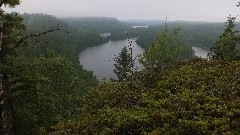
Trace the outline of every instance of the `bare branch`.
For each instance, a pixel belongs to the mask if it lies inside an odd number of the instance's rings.
[[[62,21],[59,21],[57,27],[58,29],[59,27],[59,26],[61,22]]]
[[[34,37],[38,37],[43,35],[57,31],[63,31],[67,33],[69,32],[63,29],[57,28],[55,29],[53,29],[37,34],[32,34],[28,36],[21,38],[16,45],[9,49],[9,51],[2,54],[0,54],[1,58],[2,57],[8,53],[21,46],[24,41],[26,41],[26,40]],[[48,43],[50,42],[46,42],[44,43]],[[57,27],[60,25],[58,23],[58,26]]]

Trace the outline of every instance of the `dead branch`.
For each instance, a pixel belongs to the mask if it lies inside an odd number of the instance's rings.
[[[52,29],[38,34],[32,34],[28,36],[22,38],[18,41],[16,45],[13,46],[13,47],[9,49],[10,50],[2,54],[0,54],[1,58],[2,57],[8,53],[21,46],[24,42],[25,41],[29,39],[34,37],[38,37],[43,35],[57,31],[63,31],[67,33],[69,32],[63,29],[61,29],[59,28],[60,22],[59,22],[56,29]],[[44,42],[47,43],[49,42]]]

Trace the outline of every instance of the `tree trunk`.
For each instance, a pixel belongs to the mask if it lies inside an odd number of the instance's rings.
[[[3,85],[2,70],[0,69],[0,135],[3,135],[4,134],[4,130],[3,117],[3,100],[4,96],[3,98],[4,94]],[[2,43],[3,37],[3,26],[2,9],[0,12],[0,67],[1,69],[2,67],[2,47],[3,45],[2,46],[3,41]]]
[[[11,122],[11,130],[13,131],[11,131],[13,135],[17,135],[18,134],[16,122],[15,109],[14,111],[13,101],[11,97],[9,99],[10,108]]]

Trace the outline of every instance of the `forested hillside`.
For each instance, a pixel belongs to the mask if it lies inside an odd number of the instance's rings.
[[[84,33],[70,27],[64,22],[52,16],[40,14],[27,14],[19,15],[15,13],[6,14],[8,13],[2,15],[3,19],[3,43],[1,47],[1,104],[0,113],[4,113],[1,117],[0,127],[1,134],[38,134],[52,130],[52,126],[62,121],[66,121],[76,117],[76,112],[81,106],[80,97],[84,95],[88,89],[90,87],[98,85],[98,82],[95,76],[89,71],[83,69],[79,62],[78,54],[80,50],[88,46],[94,45],[105,42],[98,34],[92,33]]]
[[[118,79],[113,82],[104,82],[98,86],[91,89],[83,99],[83,107],[79,110],[78,119],[73,120],[66,123],[59,123],[56,127],[56,134],[138,134],[160,135],[165,134],[191,134],[198,135],[227,134],[236,135],[240,133],[240,121],[239,117],[240,113],[240,99],[239,95],[240,89],[240,73],[239,69],[240,65],[239,58],[239,35],[235,28],[235,17],[229,17],[224,31],[216,42],[212,47],[213,52],[208,59],[194,58],[187,61],[183,61],[179,60],[181,50],[179,44],[179,29],[170,30],[166,24],[162,32],[158,34],[156,40],[143,55],[140,62],[144,65],[145,69],[139,72],[131,73],[131,54],[125,49],[119,54],[116,69],[115,69]]]
[[[101,17],[70,18],[57,18],[49,15],[39,14],[22,14],[25,23],[27,27],[27,31],[26,34],[38,33],[44,30],[52,29],[58,26],[67,31],[61,31],[57,33],[52,33],[39,37],[33,44],[35,45],[30,49],[24,48],[24,52],[28,55],[42,54],[46,48],[53,50],[57,53],[67,55],[78,54],[81,49],[94,45],[97,45],[106,42],[110,40],[118,40],[125,39],[131,37],[138,37],[136,42],[144,48],[148,48],[156,39],[157,34],[162,31],[162,27],[164,26],[164,22],[158,22],[154,23],[148,22],[142,23],[144,22],[132,21],[127,22],[120,21],[115,18]],[[224,23],[191,22],[176,21],[174,22],[169,22],[167,26],[171,29],[176,27],[181,29],[182,45],[184,50],[182,54],[182,58],[185,59],[191,57],[193,54],[191,47],[194,46],[204,48],[209,50],[211,46],[212,46],[224,29]],[[132,26],[139,25],[144,25],[150,24],[148,28],[137,28],[133,29]],[[99,35],[103,33],[111,33],[111,36],[102,39]],[[41,43],[37,42],[41,41]]]
[[[36,38],[30,39],[32,40],[31,45],[32,43],[31,48],[23,48],[24,52],[28,55],[35,55],[44,54],[45,51],[46,53],[46,49],[48,49],[53,50],[55,53],[65,55],[76,57],[81,49],[85,48],[89,46],[100,44],[104,42],[106,42],[106,40],[100,37],[98,32],[86,31],[88,30],[84,31],[83,30],[73,26],[58,18],[49,15],[39,14],[21,14],[24,19],[24,24],[26,25],[27,29],[25,33],[24,32],[25,35],[41,33],[41,32],[45,31],[59,27],[60,28],[64,30],[53,33],[50,33]]]
[[[173,22],[148,22],[120,21],[115,18],[105,17],[59,18],[44,14],[28,14],[8,13],[4,11],[3,6],[12,8],[20,4],[20,0],[6,0],[0,2],[0,125],[0,135],[29,135],[54,134],[93,135],[97,134],[108,135],[176,135],[202,135],[223,134],[236,135],[240,133],[240,33],[235,16],[228,16],[226,23],[188,22],[177,21]],[[131,46],[131,42],[115,57],[114,72],[118,78],[99,82],[91,71],[85,71],[79,61],[78,55],[82,49],[107,42],[111,40],[117,40],[138,37],[137,43],[147,49],[140,57],[139,62],[144,68],[140,70],[134,70],[134,59]],[[211,51],[207,59],[193,57],[192,46],[202,47]],[[133,28],[132,26],[149,24],[149,28]],[[101,33],[111,33],[110,37],[100,37]]]
[[[127,31],[130,27],[132,25],[120,21],[115,18],[107,17],[85,17],[83,18],[62,18],[63,20],[71,26],[83,32],[99,33],[109,33],[113,34],[109,37],[109,39],[114,40],[126,39],[127,38],[127,34],[124,32]]]
[[[214,43],[217,39],[219,35],[223,32],[225,23],[217,23],[197,22],[169,22],[168,24],[169,28],[179,27],[181,30],[183,41],[186,46],[195,46],[207,49],[211,49],[210,48]],[[142,35],[138,38],[137,43],[141,44],[141,45],[146,47],[150,44],[153,43],[156,38],[156,34],[160,32],[164,23],[161,25],[150,26],[149,29],[145,29],[145,31],[140,32],[141,34],[139,35]]]

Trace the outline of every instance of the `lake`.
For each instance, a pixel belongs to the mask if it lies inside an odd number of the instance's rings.
[[[207,56],[209,52],[209,51],[198,47],[192,46],[193,52],[194,50],[194,55],[198,57],[205,58],[207,58]]]
[[[96,74],[96,76],[98,80],[102,80],[104,78],[108,79],[111,78],[115,78],[115,75],[113,71],[115,62],[114,61],[114,57],[119,55],[119,54],[124,46],[128,46],[131,44],[128,42],[131,42],[133,49],[133,56],[135,57],[140,54],[144,53],[144,49],[135,42],[137,40],[134,38],[132,39],[121,40],[115,41],[110,41],[106,43],[100,45],[92,46],[94,47],[89,47],[81,51],[79,55],[80,60],[80,64],[84,66],[82,67],[87,70],[92,71],[95,76]],[[210,52],[201,48],[192,46],[192,48],[195,52],[195,56],[203,58],[207,58],[207,54]],[[136,59],[135,64],[135,69],[136,67],[140,70],[142,66]]]
[[[114,57],[119,55],[119,54],[124,46],[129,46],[131,42],[131,44],[133,49],[133,57],[135,57],[138,55],[143,53],[144,51],[144,49],[140,46],[136,44],[136,38],[131,39],[122,40],[114,41],[110,41],[106,43],[100,45],[92,46],[94,47],[89,47],[81,51],[79,55],[81,66],[82,64],[84,69],[93,71],[93,74],[96,75],[98,80],[102,80],[102,78],[106,78],[107,79],[111,78],[115,78],[115,75],[113,71],[115,62],[114,61]],[[135,62],[136,64],[135,68],[137,67],[140,69],[142,67],[139,63],[137,59]]]

